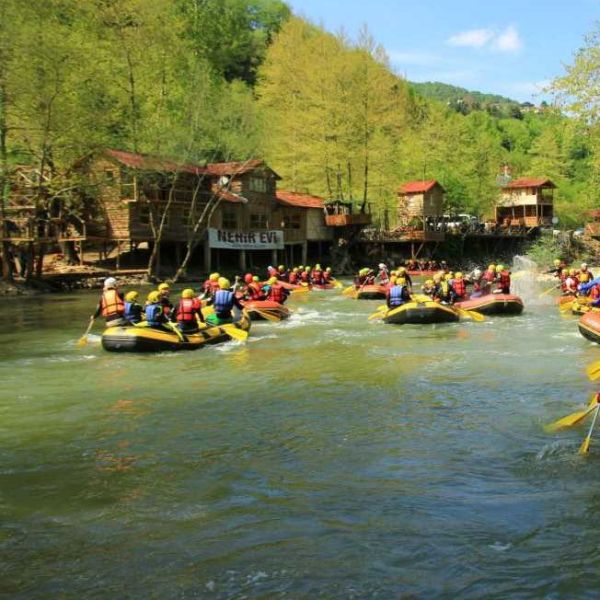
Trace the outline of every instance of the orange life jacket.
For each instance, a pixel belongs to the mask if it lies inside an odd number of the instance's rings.
[[[101,303],[101,315],[105,317],[116,315],[122,315],[124,312],[124,302],[123,300],[115,289],[109,289],[102,292]]]
[[[268,296],[268,300],[282,304],[286,298],[283,286],[276,284],[272,284],[270,288]]]

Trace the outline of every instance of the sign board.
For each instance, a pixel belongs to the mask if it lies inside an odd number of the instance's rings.
[[[284,249],[284,234],[282,230],[278,230],[242,232],[208,228],[208,243],[211,248],[239,250],[255,250]]]

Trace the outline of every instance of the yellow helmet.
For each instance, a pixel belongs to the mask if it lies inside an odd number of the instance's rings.
[[[278,281],[276,277],[270,277],[267,282],[269,285],[273,285],[274,284]]]
[[[137,299],[139,295],[137,291],[129,291],[125,296],[125,300],[129,302],[133,302]]]
[[[577,272],[576,269],[572,268],[570,269],[569,270],[569,275],[571,276],[575,276]]]
[[[224,290],[225,289],[229,289],[231,286],[230,282],[227,278],[223,277],[219,277],[218,280],[218,284],[220,289]]]
[[[283,265],[279,265],[278,268],[279,271],[283,271],[285,270],[285,266]]]
[[[554,259],[553,263],[556,267],[560,266],[561,262],[560,259]]]
[[[304,271],[309,272],[310,272],[311,268],[311,266],[305,266]]]
[[[496,265],[494,264],[490,264],[488,267],[488,271],[495,271],[496,269]]]
[[[304,266],[302,265],[300,265],[297,267],[300,272],[302,272],[304,270]]]
[[[397,278],[396,276],[392,276],[391,275],[390,280],[391,285],[395,285],[397,282]]]
[[[320,270],[321,270],[321,266],[318,262],[315,267],[315,269]]]
[[[194,297],[195,296],[194,291],[194,290],[190,288],[187,288],[183,290],[181,294],[181,297],[185,299],[190,299]]]
[[[167,283],[160,283],[158,287],[158,291],[160,292],[168,290],[170,290],[170,285]]]
[[[433,282],[440,282],[442,278],[442,274],[440,273],[435,273],[433,276]]]
[[[462,272],[458,272],[455,274],[455,278],[460,280],[461,279],[463,278],[463,274]]]
[[[404,275],[406,272],[406,268],[404,267],[400,267],[397,269],[397,273],[400,275]]]
[[[294,268],[293,268],[292,272],[294,273],[298,273],[298,268],[296,267]]]
[[[500,272],[504,270],[504,266],[500,264],[499,263],[496,267],[496,272]]]
[[[256,275],[255,274],[252,278],[253,281],[255,282],[259,282],[260,280],[258,276]]]
[[[149,293],[147,297],[147,301],[150,303],[155,303],[159,301],[160,299],[159,291],[155,290]]]
[[[210,274],[209,279],[211,281],[218,281],[220,276],[218,272]]]
[[[331,273],[332,271],[331,267],[327,267],[326,270],[326,272]]]
[[[450,272],[449,272],[443,276],[445,281],[449,281],[453,279],[453,274]]]
[[[391,276],[395,276],[397,275],[397,271],[396,270],[392,270],[391,272],[390,270],[390,274]]]
[[[425,286],[430,287],[434,284],[434,281],[431,279],[427,279],[424,284]]]

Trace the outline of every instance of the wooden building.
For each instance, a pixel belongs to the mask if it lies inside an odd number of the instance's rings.
[[[397,230],[407,241],[436,242],[443,241],[444,237],[443,226],[444,196],[445,189],[435,180],[427,180],[425,181],[413,181],[403,184],[398,191],[397,217],[399,225]]]
[[[202,235],[194,262],[200,262],[206,271],[230,267],[246,270],[284,261],[306,260],[312,242],[319,244],[333,239],[325,224],[322,199],[292,192],[277,192],[277,182],[280,178],[264,161],[256,159],[238,162],[200,164],[180,163],[167,159],[108,149],[80,160],[75,168],[87,175],[91,188],[97,191],[88,203],[88,239],[116,245],[121,250],[155,242],[157,225],[164,223],[160,249],[178,264],[189,239]]]
[[[548,226],[552,225],[555,184],[551,180],[542,178],[519,178],[504,184],[501,188],[501,197],[497,204],[495,212],[497,223],[507,227],[513,227],[532,228],[542,226]]]

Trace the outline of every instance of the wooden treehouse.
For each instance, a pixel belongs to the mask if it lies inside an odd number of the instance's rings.
[[[551,180],[542,178],[521,178],[504,183],[501,188],[501,197],[496,206],[495,213],[496,223],[504,228],[517,227],[528,229],[544,226],[551,226],[553,217],[554,193],[555,185]]]
[[[371,214],[368,212],[353,212],[354,205],[350,202],[345,202],[337,200],[328,202],[325,206],[325,222],[328,227],[363,227],[371,224]]]

